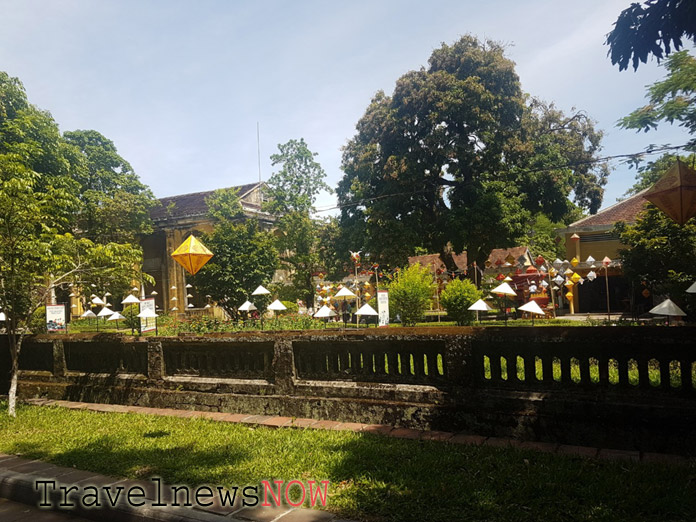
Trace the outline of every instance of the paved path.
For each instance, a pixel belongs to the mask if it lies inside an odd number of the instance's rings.
[[[56,406],[100,412],[136,413],[187,418],[198,417],[222,422],[237,423],[274,428],[316,429],[331,430],[348,430],[356,432],[377,434],[397,438],[438,441],[454,444],[482,445],[500,447],[511,447],[559,454],[574,455],[591,458],[608,459],[625,459],[633,461],[660,462],[675,464],[689,464],[690,458],[677,455],[605,448],[579,446],[545,442],[521,441],[516,439],[484,436],[453,432],[418,430],[384,425],[368,424],[276,416],[251,415],[158,408],[39,399],[29,399],[24,402],[36,405]]]
[[[18,522],[22,521],[27,522],[88,522],[87,519],[81,518],[68,514],[44,510],[21,503],[14,502],[0,497],[0,520],[3,522]]]

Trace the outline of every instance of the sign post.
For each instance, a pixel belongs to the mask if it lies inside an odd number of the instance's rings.
[[[154,317],[155,313],[155,298],[148,298],[140,301],[140,313],[148,311],[152,312],[153,317],[141,317],[140,319],[141,333],[143,333],[156,330],[156,317]]]
[[[377,295],[378,307],[379,327],[388,327],[389,323],[389,299],[387,290],[378,290]]]
[[[57,305],[46,305],[46,327],[48,332],[67,332],[66,313],[66,308],[64,304],[59,304]]]

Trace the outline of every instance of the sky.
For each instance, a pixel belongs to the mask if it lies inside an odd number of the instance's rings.
[[[466,34],[507,44],[507,56],[514,61],[524,91],[569,112],[574,108],[586,112],[605,133],[602,156],[640,152],[651,144],[683,145],[689,137],[681,127],[662,124],[656,132],[640,133],[616,128],[616,120],[645,104],[645,86],[662,78],[666,71],[653,60],[637,69],[620,72],[608,59],[604,41],[619,13],[629,5],[631,0],[537,0],[373,1],[328,2],[324,1],[140,0],[0,0],[0,69],[22,80],[31,103],[51,113],[63,130],[94,129],[108,137],[158,198],[254,182],[259,179],[259,149],[261,177],[266,181],[274,171],[269,158],[281,143],[303,137],[327,173],[327,183],[334,187],[341,177],[341,149],[355,133],[355,126],[377,90],[390,94],[399,76],[426,65],[433,50]],[[617,161],[606,188],[603,207],[611,205],[633,184],[635,172]],[[334,196],[322,194],[316,204],[320,209],[336,205]]]

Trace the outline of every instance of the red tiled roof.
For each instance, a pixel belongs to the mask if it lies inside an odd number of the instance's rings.
[[[206,203],[206,198],[210,197],[215,191],[205,191],[162,198],[159,200],[161,205],[151,211],[151,218],[155,221],[174,218],[188,217],[206,214],[209,211]],[[232,187],[238,189],[238,195],[242,197],[260,184],[258,182],[244,185]],[[245,202],[245,206],[258,207]]]
[[[602,210],[595,214],[582,219],[571,224],[568,228],[597,226],[606,225],[613,225],[620,221],[631,223],[635,222],[638,214],[642,211],[648,202],[642,197],[645,190],[628,198]]]
[[[507,249],[493,249],[490,254],[487,261],[491,263],[494,267],[496,262],[498,260],[505,264],[505,260],[508,255],[512,255],[515,260],[513,264],[516,264],[519,257],[522,256],[528,256],[528,247],[524,246],[520,246]]]
[[[439,269],[445,272],[446,266],[442,261],[439,254],[425,254],[427,255],[412,256],[408,258],[409,264],[412,265],[417,263],[430,268],[431,272],[435,273]],[[467,269],[467,252],[463,252],[460,254],[454,254],[453,259],[459,270],[466,271]]]

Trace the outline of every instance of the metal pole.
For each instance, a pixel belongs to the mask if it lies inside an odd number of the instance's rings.
[[[608,266],[605,266],[605,275],[606,291],[607,307],[607,311],[608,321],[611,321],[610,310],[610,298],[609,294],[608,275]]]

